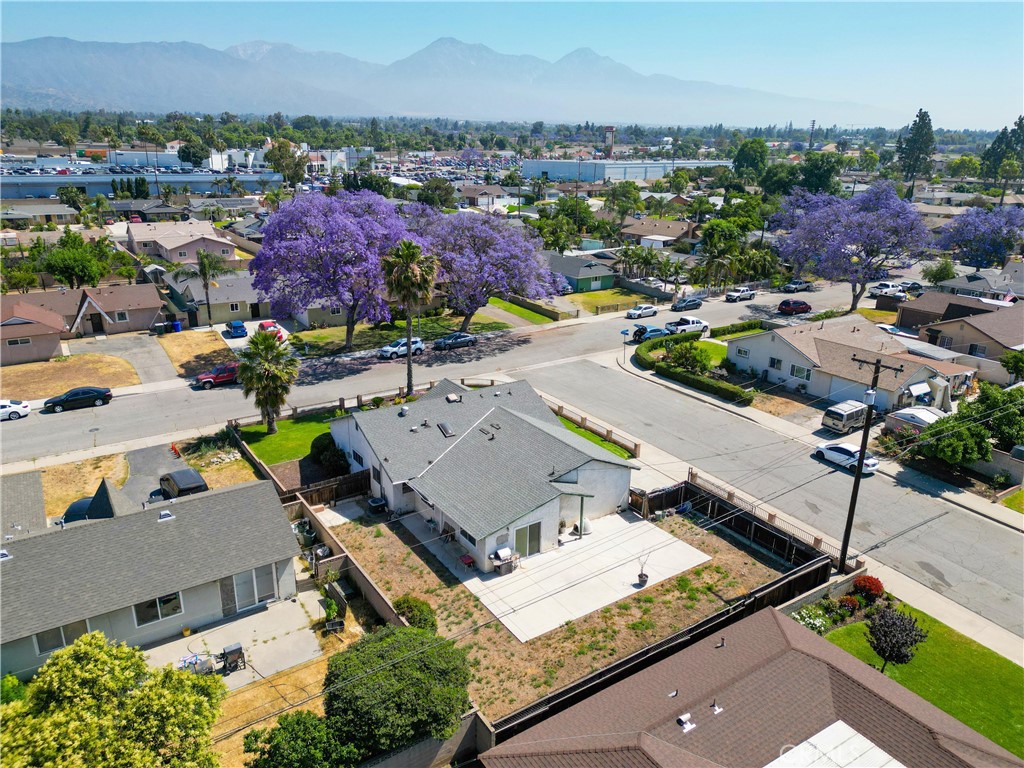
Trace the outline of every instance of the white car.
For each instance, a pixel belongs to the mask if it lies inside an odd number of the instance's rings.
[[[637,319],[657,315],[657,310],[653,305],[645,304],[640,304],[626,311],[626,319]]]
[[[732,303],[747,300],[751,300],[756,297],[756,292],[752,289],[748,287],[741,287],[727,293],[725,297],[726,302]]]
[[[378,350],[378,357],[385,359],[395,359],[401,356],[406,356],[408,352],[406,339],[402,338],[394,341]],[[423,353],[424,349],[424,345],[421,339],[413,337],[411,347],[412,355],[417,356]]]
[[[710,325],[706,322],[696,317],[688,316],[682,316],[678,320],[667,323],[665,327],[671,334],[677,334],[694,332],[707,333],[710,329]]]
[[[818,445],[814,454],[818,458],[846,468],[855,469],[857,464],[860,451],[858,446],[848,443],[823,443]],[[879,465],[878,460],[869,453],[865,455],[862,473],[867,474],[875,473]]]
[[[15,420],[29,415],[31,408],[28,402],[17,400],[0,400],[0,420]]]

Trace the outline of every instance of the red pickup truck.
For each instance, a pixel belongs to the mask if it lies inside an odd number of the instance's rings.
[[[196,385],[208,390],[216,385],[223,384],[230,384],[235,383],[237,379],[238,363],[228,363],[214,367],[211,371],[199,374],[196,378]]]

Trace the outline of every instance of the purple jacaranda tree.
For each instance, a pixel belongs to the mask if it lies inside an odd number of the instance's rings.
[[[439,259],[439,282],[450,309],[463,316],[461,331],[466,332],[476,311],[486,305],[492,296],[505,299],[513,295],[536,300],[555,293],[555,281],[540,252],[541,243],[530,228],[513,226],[503,218],[472,213],[440,214],[427,206],[405,206],[409,228],[427,244],[426,248]]]
[[[821,277],[833,281],[850,283],[852,293],[851,312],[856,309],[870,282],[887,277],[890,269],[906,267],[929,244],[930,236],[919,214],[910,203],[900,199],[890,182],[878,182],[865,192],[850,199],[841,199],[825,194],[810,195],[800,189],[785,200],[777,223],[790,231],[781,239],[779,250],[783,260],[801,268],[808,267]]]
[[[250,265],[254,288],[264,297],[269,299],[275,312],[299,312],[313,306],[344,310],[346,319],[346,349],[351,349],[356,324],[361,321],[373,323],[390,319],[381,258],[410,235],[394,207],[373,191],[340,192],[334,197],[317,194],[302,195],[282,205],[268,220],[264,230],[263,246]]]
[[[958,252],[961,263],[980,269],[994,266],[1002,267],[1006,259],[1024,239],[1024,210],[1014,207],[1009,208],[1001,207],[988,212],[984,208],[971,207],[943,227],[938,240],[938,248]]]

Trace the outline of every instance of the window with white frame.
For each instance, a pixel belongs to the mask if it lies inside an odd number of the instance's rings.
[[[222,248],[221,250],[221,254],[224,255],[230,255],[232,251],[228,248]]]
[[[342,315],[344,310],[338,307],[330,308],[330,315],[334,316],[338,316]]]
[[[31,344],[31,338],[19,338],[17,339],[8,339],[6,342],[8,346],[12,346],[27,345]]]
[[[125,311],[115,311],[115,322],[128,322],[128,313]]]
[[[802,366],[791,364],[790,369],[790,375],[795,378],[801,379],[805,381],[810,381],[811,375],[811,370]]]
[[[145,248],[149,248],[153,245],[152,241],[142,241],[141,243],[141,247]]]
[[[744,348],[737,347],[737,357],[744,358],[749,358],[749,350]]]
[[[987,345],[973,343],[969,345],[968,355],[975,356],[981,358],[985,358],[987,354]]]
[[[951,349],[953,340],[952,341],[952,337],[946,336],[941,336],[939,340],[939,344],[941,348],[947,349]]]
[[[39,633],[34,636],[38,655],[45,655],[71,644],[74,640],[89,632],[86,620],[82,620]]]
[[[364,466],[364,461],[362,456],[357,451],[353,450],[352,455],[353,462],[361,467]]]
[[[774,357],[769,357],[769,367],[772,369],[782,371],[782,360]]]
[[[178,251],[176,256],[180,259],[186,259],[188,255],[187,251]]]
[[[238,303],[234,303],[234,302],[229,304],[229,311],[233,313],[241,311],[240,310],[240,304]]]
[[[182,602],[180,592],[174,592],[155,599],[136,604],[133,608],[135,616],[136,626],[143,626],[169,617],[178,615],[182,613]]]

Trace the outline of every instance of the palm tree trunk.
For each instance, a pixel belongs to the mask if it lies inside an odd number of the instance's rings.
[[[211,306],[209,292],[209,283],[204,281],[204,290],[206,302],[206,312],[208,319],[208,323],[212,330],[213,327]]]
[[[406,350],[407,383],[406,392],[407,397],[413,394],[413,369],[412,360],[413,356],[412,343],[412,322],[411,309],[406,309],[406,339],[407,343]]]
[[[273,409],[267,408],[265,411],[265,419],[267,427],[267,435],[277,434],[278,430],[276,416]]]

